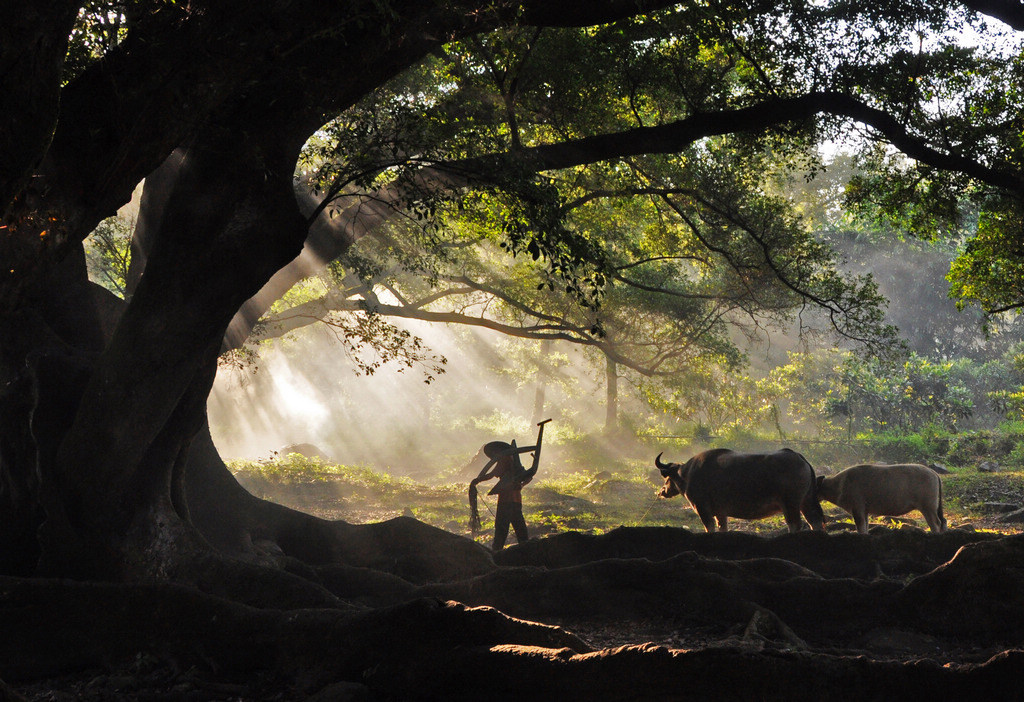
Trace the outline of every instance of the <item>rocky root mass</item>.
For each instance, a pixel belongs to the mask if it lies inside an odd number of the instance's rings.
[[[296,610],[247,590],[244,602],[166,583],[107,584],[6,578],[0,580],[0,699],[177,700],[431,700],[555,698],[618,700],[669,699],[685,691],[689,699],[858,699],[1015,697],[1024,657],[1024,537],[951,530],[941,534],[879,528],[867,536],[802,532],[769,538],[743,533],[699,534],[673,528],[621,528],[600,536],[566,533],[511,547],[491,558],[485,549],[445,547],[452,535],[437,531],[440,559],[424,547],[424,526],[404,517],[383,528],[400,559],[373,558],[373,566],[335,564],[312,568],[281,562],[319,594]]]

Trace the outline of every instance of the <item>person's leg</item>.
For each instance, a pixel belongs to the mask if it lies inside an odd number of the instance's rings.
[[[515,510],[511,517],[511,524],[513,528],[517,539],[517,543],[521,544],[528,540],[528,530],[522,510],[522,505],[517,503],[515,506]]]
[[[509,512],[508,503],[504,503],[499,499],[495,512],[494,539],[492,545],[493,551],[501,550],[504,546],[508,534],[511,521]]]

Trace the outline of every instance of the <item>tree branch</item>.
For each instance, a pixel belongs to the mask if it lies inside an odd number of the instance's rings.
[[[1024,5],[1018,0],[961,0],[964,6],[975,11],[1000,20],[1016,30],[1024,32]]]
[[[492,154],[426,166],[401,182],[392,183],[382,191],[372,194],[372,203],[361,202],[343,209],[332,222],[319,218],[302,257],[274,277],[267,293],[254,298],[246,315],[250,322],[237,324],[240,336],[288,287],[312,270],[338,257],[357,240],[373,233],[388,220],[412,193],[463,189],[473,184],[493,184],[493,174],[505,172],[510,162],[534,172],[574,167],[610,159],[647,154],[677,153],[704,138],[738,132],[754,132],[824,114],[852,119],[870,126],[908,156],[934,167],[960,172],[989,185],[1019,193],[1024,189],[1024,184],[1018,174],[990,167],[960,155],[938,151],[913,134],[890,115],[846,94],[835,92],[816,92],[797,97],[773,99],[735,110],[698,114],[669,124],[639,128],[524,149],[513,157],[509,153]]]

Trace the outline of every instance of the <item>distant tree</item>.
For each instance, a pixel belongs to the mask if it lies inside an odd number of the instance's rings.
[[[135,228],[134,220],[116,216],[102,221],[85,242],[85,249],[90,278],[96,281],[123,299],[127,296],[127,282],[129,275],[132,233]]]

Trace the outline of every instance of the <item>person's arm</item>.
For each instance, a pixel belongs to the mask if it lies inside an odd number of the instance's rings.
[[[487,474],[489,469],[496,464],[498,459],[491,459],[484,467],[476,478],[470,482],[472,486],[480,482],[493,478],[495,474]]]
[[[539,460],[535,453],[531,467],[523,472],[523,479],[521,484],[524,485],[528,484],[533,478],[537,472],[539,465]]]
[[[531,467],[523,472],[523,476],[522,485],[525,485],[531,481],[535,475],[538,469],[541,449],[545,425],[552,420],[547,419],[538,423],[538,435],[536,445],[520,450],[520,453],[527,451],[533,451],[533,458]]]

